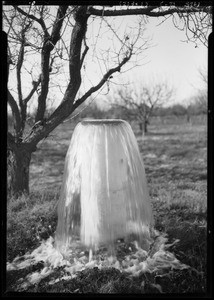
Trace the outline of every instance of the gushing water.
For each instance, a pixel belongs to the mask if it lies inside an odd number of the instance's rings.
[[[166,272],[167,269],[184,269],[190,267],[177,260],[173,253],[169,252],[168,248],[173,245],[167,245],[167,237],[153,229],[153,222],[152,211],[149,198],[144,167],[135,137],[129,124],[121,120],[101,120],[99,121],[84,121],[76,125],[66,157],[63,181],[58,209],[58,222],[55,239],[51,237],[46,241],[42,241],[41,245],[30,254],[15,258],[13,262],[7,264],[7,271],[22,269],[43,262],[42,270],[27,274],[27,277],[18,279],[19,289],[25,290],[31,285],[38,284],[40,280],[50,275],[57,267],[63,267],[63,276],[48,283],[53,284],[60,280],[69,280],[75,277],[80,270],[97,267],[101,269],[109,267],[115,268],[132,276],[137,276],[141,273]],[[114,256],[109,255],[108,247],[115,250]],[[176,239],[174,243],[180,242]],[[96,250],[93,254],[92,249]]]
[[[148,251],[150,243],[150,229],[153,223],[152,211],[149,198],[145,173],[144,166],[138,147],[136,139],[130,125],[126,121],[120,120],[90,120],[79,123],[75,128],[66,157],[64,171],[64,176],[58,208],[58,221],[55,239],[55,246],[63,255],[67,255],[70,249],[76,245],[77,241],[82,245],[90,249],[97,249],[102,245],[107,245],[113,250],[116,239],[123,238],[129,240],[132,238],[138,241],[141,247]]]

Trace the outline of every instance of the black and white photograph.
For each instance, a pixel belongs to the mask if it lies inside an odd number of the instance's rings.
[[[212,26],[212,2],[118,2],[113,5],[107,2],[93,3],[38,1],[2,1],[2,30],[6,38],[5,65],[7,130],[6,149],[6,216],[4,220],[6,241],[5,284],[4,296],[54,296],[79,294],[86,295],[139,295],[157,298],[161,296],[180,297],[204,297],[210,294],[209,263],[209,242],[211,235],[208,218],[208,132],[210,83],[210,49]]]

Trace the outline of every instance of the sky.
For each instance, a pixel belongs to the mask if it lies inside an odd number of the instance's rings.
[[[201,44],[196,48],[194,43],[188,42],[184,42],[186,39],[185,31],[176,30],[170,18],[161,24],[159,23],[164,19],[158,18],[148,18],[148,22],[146,26],[145,37],[152,40],[148,42],[153,46],[142,52],[139,57],[142,65],[131,69],[122,75],[118,74],[113,79],[120,83],[127,82],[134,82],[138,84],[162,81],[167,81],[175,90],[174,96],[172,100],[168,105],[179,103],[186,105],[189,103],[189,99],[196,94],[199,88],[204,88],[204,84],[200,77],[198,70],[200,68],[207,68],[208,58],[208,48]],[[93,85],[97,84],[101,78],[101,74],[109,67],[115,66],[111,58],[106,68],[108,49],[118,48],[117,39],[105,23],[101,24],[100,17],[93,20],[89,20],[87,36],[87,41],[90,45],[86,58],[85,64],[87,72],[82,79],[81,91],[85,92]],[[61,92],[55,90],[50,96],[50,102],[52,106],[58,105],[62,99],[68,80],[68,64],[64,65],[61,78],[55,76],[55,83],[60,85]],[[133,26],[137,26],[137,16],[124,17],[107,18],[111,26],[114,26],[116,34],[123,36],[125,27],[129,32],[129,23]],[[24,93],[27,95],[32,85],[32,77],[24,78],[25,74],[23,69],[23,89],[25,83],[28,88]],[[102,105],[105,106],[105,90],[100,93],[94,94],[92,98],[97,98]],[[11,72],[9,78],[13,86],[15,81],[15,71],[13,75]],[[71,31],[69,29],[66,38],[69,41]],[[36,100],[34,104],[30,106],[33,110],[36,106]],[[99,58],[104,53],[103,60]],[[32,56],[30,63],[34,62]],[[34,60],[41,61],[38,57]]]
[[[203,88],[204,84],[200,77],[198,70],[200,68],[207,68],[208,60],[208,48],[201,44],[196,48],[194,43],[183,42],[187,39],[184,31],[180,31],[176,29],[170,20],[168,20],[159,26],[156,25],[161,22],[156,19],[152,19],[148,29],[153,37],[152,42],[157,45],[149,49],[147,56],[149,63],[136,70],[139,75],[139,70],[143,79],[152,76],[156,74],[159,78],[164,77],[175,87],[176,92],[174,101],[184,104],[187,100],[190,97],[196,93],[198,88]],[[135,71],[133,72],[135,78],[136,73]]]
[[[191,97],[198,93],[198,89],[206,88],[202,80],[199,73],[200,68],[207,70],[208,58],[208,48],[199,42],[197,47],[195,47],[195,43],[187,42],[186,33],[177,29],[173,24],[171,18],[160,24],[163,18],[148,18],[149,22],[146,26],[145,36],[152,39],[148,43],[152,45],[138,57],[143,59],[141,61],[141,66],[131,69],[122,75],[118,75],[116,81],[122,83],[133,82],[138,84],[147,83],[166,81],[169,85],[169,86],[174,88],[174,95],[170,102],[167,103],[167,106],[177,103],[184,105],[188,105],[191,101]],[[132,16],[130,17],[125,17],[123,22],[121,21],[122,17],[114,20],[115,28],[116,29],[118,25],[118,35],[121,28],[122,32],[129,22],[137,18]],[[91,60],[89,80],[93,81],[93,75],[96,77],[92,70],[97,69],[97,64],[94,67]],[[104,43],[109,44],[109,40],[102,38],[101,43],[104,48]],[[99,94],[97,103],[102,103],[102,98]],[[99,28],[99,23],[97,23],[95,27]],[[118,24],[122,24],[120,29]],[[94,83],[98,82],[97,78]]]

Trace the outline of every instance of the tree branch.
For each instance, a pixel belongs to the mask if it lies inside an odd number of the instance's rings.
[[[26,105],[33,95],[37,89],[39,85],[41,82],[41,75],[40,75],[38,80],[37,82],[33,82],[33,87],[29,94],[28,95],[25,99],[23,99],[24,104]]]
[[[67,88],[63,98],[62,102],[45,123],[41,120],[44,114],[45,108],[45,99],[39,98],[40,101],[38,107],[37,115],[35,121],[37,124],[30,133],[23,140],[36,145],[38,141],[39,141],[46,136],[66,118],[70,115],[73,110],[73,104],[76,94],[79,89],[81,83],[81,79],[80,70],[81,64],[80,57],[82,41],[84,39],[87,27],[87,20],[89,16],[86,12],[87,12],[87,6],[82,6],[77,8],[74,14],[75,24],[71,35],[70,48],[70,56],[69,65],[70,81]],[[47,84],[43,86],[47,89],[48,85],[47,78],[49,81],[49,72],[44,72],[45,68],[43,64],[45,63],[47,69],[47,61],[49,61],[50,56],[49,52],[53,49],[53,45],[52,41],[47,41],[44,45],[43,54],[43,59],[41,79],[42,84],[45,78]],[[44,53],[45,49],[47,53]],[[65,13],[65,8],[63,13]],[[60,27],[57,29],[60,30]],[[42,95],[42,89],[41,92]]]
[[[19,136],[21,129],[21,119],[19,109],[17,104],[10,92],[8,89],[7,94],[7,99],[9,104],[11,108],[15,123],[14,121],[14,128],[16,132],[16,135]]]
[[[85,38],[84,40],[85,48],[82,55],[80,62],[80,67],[81,69],[86,55],[89,49],[88,45],[86,43]]]
[[[22,92],[21,75],[21,69],[23,64],[24,56],[24,49],[26,40],[25,39],[25,33],[29,28],[31,24],[32,23],[25,24],[27,23],[23,23],[23,26],[21,32],[21,44],[19,53],[18,58],[16,71],[17,77],[17,85],[19,104],[21,112],[21,131],[23,131],[25,126],[26,116],[26,111],[27,107],[23,100]]]
[[[38,18],[33,15],[26,12],[16,5],[13,5],[14,8],[18,10],[17,11],[29,18],[39,23],[41,26],[44,32],[46,37],[50,36],[49,35],[49,34],[46,27],[44,20],[42,18]]]
[[[152,17],[158,17],[165,16],[170,14],[179,13],[203,12],[210,13],[211,13],[211,6],[209,7],[205,6],[193,7],[177,7],[169,8],[163,11],[154,11],[152,10],[159,8],[157,7],[151,7],[151,6],[144,8],[138,8],[114,10],[107,10],[95,9],[95,8],[91,6],[88,10],[90,15],[107,17],[110,16],[117,16],[138,15],[144,15]]]
[[[48,39],[45,39],[42,50],[41,55],[41,92],[38,98],[38,107],[36,116],[35,121],[36,122],[43,120],[45,112],[46,106],[46,101],[48,93],[49,83],[49,72],[50,54],[53,49],[60,38],[60,33],[62,26],[64,17],[66,13],[68,6],[59,6],[53,28],[51,36],[50,35]]]
[[[54,23],[51,35],[51,40],[54,45],[57,43],[60,38],[60,33],[62,26],[63,22],[68,6],[64,5],[63,6],[59,6],[58,9],[56,19]]]
[[[43,119],[46,107],[46,100],[48,92],[49,80],[49,68],[50,52],[47,52],[44,45],[42,50],[41,57],[41,92],[38,98],[38,104],[37,113],[35,118],[35,122],[39,122],[38,121]]]
[[[80,57],[82,42],[85,37],[85,35],[87,27],[87,21],[89,16],[86,14],[87,8],[88,7],[83,6],[78,9],[74,15],[74,18],[76,22],[72,32],[70,44],[69,63],[70,83],[73,87],[76,86],[79,90],[79,86],[81,82],[81,76],[80,72],[81,66],[81,61]],[[75,94],[77,93],[76,87],[74,90]]]
[[[24,52],[24,41],[22,38],[22,40],[19,52],[18,58],[16,71],[17,77],[17,86],[18,94],[19,104],[22,111],[22,95],[21,78],[21,68],[23,64]]]
[[[117,106],[117,107],[121,107],[125,110],[130,112],[135,111],[135,117],[141,122],[148,122],[155,108],[162,105],[165,102],[170,99],[172,95],[173,89],[168,87],[168,85],[164,82],[160,83],[152,83],[145,85],[145,83],[139,86],[139,94],[135,85],[130,88],[126,90],[122,89],[115,91],[115,94],[119,96],[119,100]]]
[[[98,84],[88,90],[85,95],[80,98],[73,104],[73,103],[69,97],[69,87],[67,90],[65,94],[64,99],[66,96],[66,98],[49,118],[46,122],[46,124],[41,126],[38,123],[38,127],[27,136],[25,137],[24,142],[27,142],[31,144],[31,145],[35,144],[36,145],[41,139],[45,137],[64,120],[82,103],[93,93],[100,89],[114,72],[120,72],[121,67],[126,63],[128,62],[131,57],[132,53],[132,51],[130,51],[130,52],[121,62],[117,67],[111,69],[106,73]]]
[[[69,63],[69,70],[70,80],[62,101],[61,103],[49,118],[48,122],[56,122],[57,126],[65,118],[71,114],[74,100],[77,93],[81,84],[81,76],[80,72],[81,66],[81,61],[80,57],[82,42],[85,37],[85,32],[86,34],[88,16],[86,12],[87,12],[87,6],[80,6],[74,14],[75,24],[71,36],[70,44]]]
[[[132,53],[132,51],[130,51],[129,55],[125,57],[124,58],[118,66],[109,70],[103,77],[99,83],[95,86],[90,88],[82,97],[77,100],[76,101],[73,106],[73,109],[75,109],[89,97],[90,97],[90,95],[98,90],[102,87],[112,74],[116,72],[120,72],[121,68],[124,64],[128,62],[131,57]]]

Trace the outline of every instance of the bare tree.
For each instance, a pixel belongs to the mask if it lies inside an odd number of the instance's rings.
[[[162,105],[169,102],[172,97],[174,93],[174,89],[165,82],[161,82],[155,83],[154,81],[147,84],[141,83],[138,87],[133,84],[125,88],[121,88],[114,92],[115,97],[113,101],[113,105],[119,107],[123,108],[127,114],[133,114],[138,121],[140,129],[143,135],[148,132],[148,126],[151,117],[154,111],[154,109],[162,107]]]
[[[202,90],[200,91],[199,91],[197,95],[195,97],[195,102],[194,100],[196,107],[197,105],[197,109],[201,114],[205,114],[207,113],[208,105],[207,91],[206,90]]]
[[[201,79],[204,84],[206,89],[207,89],[208,80],[208,76],[207,67],[200,67],[198,70],[199,75]]]
[[[198,74],[200,79],[203,84],[203,86],[199,88],[200,87],[195,87],[195,94],[190,98],[188,102],[189,102],[186,109],[187,118],[187,122],[191,124],[191,119],[192,115],[196,115],[207,114],[208,106],[208,79],[207,68],[205,67],[200,67],[198,70]]]
[[[207,113],[208,105],[208,78],[207,69],[208,68],[202,67],[198,69],[199,76],[203,84],[203,86],[202,88],[198,88],[196,93],[192,100],[193,100],[191,105],[194,106],[194,111],[198,113],[199,114],[205,114]]]
[[[190,5],[183,7],[177,7],[173,6],[167,7],[143,6],[138,8],[128,7],[105,7],[99,8],[91,6],[49,6],[32,4],[25,6],[3,6],[3,27],[8,36],[8,68],[9,72],[8,87],[8,102],[13,116],[14,130],[8,131],[8,157],[9,165],[8,170],[10,179],[8,185],[13,194],[29,190],[29,168],[32,152],[36,150],[37,144],[61,123],[72,114],[75,109],[94,93],[102,89],[116,72],[121,72],[122,68],[136,55],[145,48],[145,42],[142,35],[143,22],[144,18],[155,17],[178,17],[188,21],[191,15],[197,18],[199,13],[209,19],[211,12],[211,7]],[[97,65],[100,70],[100,78],[80,95],[80,88],[84,83],[87,58],[90,50],[95,53],[98,47],[98,36],[101,40],[106,36],[103,31],[104,23],[118,42],[110,44],[109,49],[104,52],[100,51],[97,61]],[[119,35],[109,21],[109,17],[127,16],[128,15],[137,15],[142,18],[136,31],[132,28],[128,34]],[[55,98],[55,87],[63,90],[60,103],[51,115],[47,115],[48,99]],[[30,128],[27,124],[28,109],[31,101],[36,101],[37,105],[35,117]],[[87,30],[98,18],[101,22],[98,29],[97,38]],[[205,33],[202,38],[207,39],[206,31],[210,24],[206,21],[207,29],[202,26],[198,28]],[[60,77],[58,75],[64,72],[65,67],[68,71],[64,76],[64,81],[59,84]],[[102,61],[105,68],[101,68],[98,63]]]

